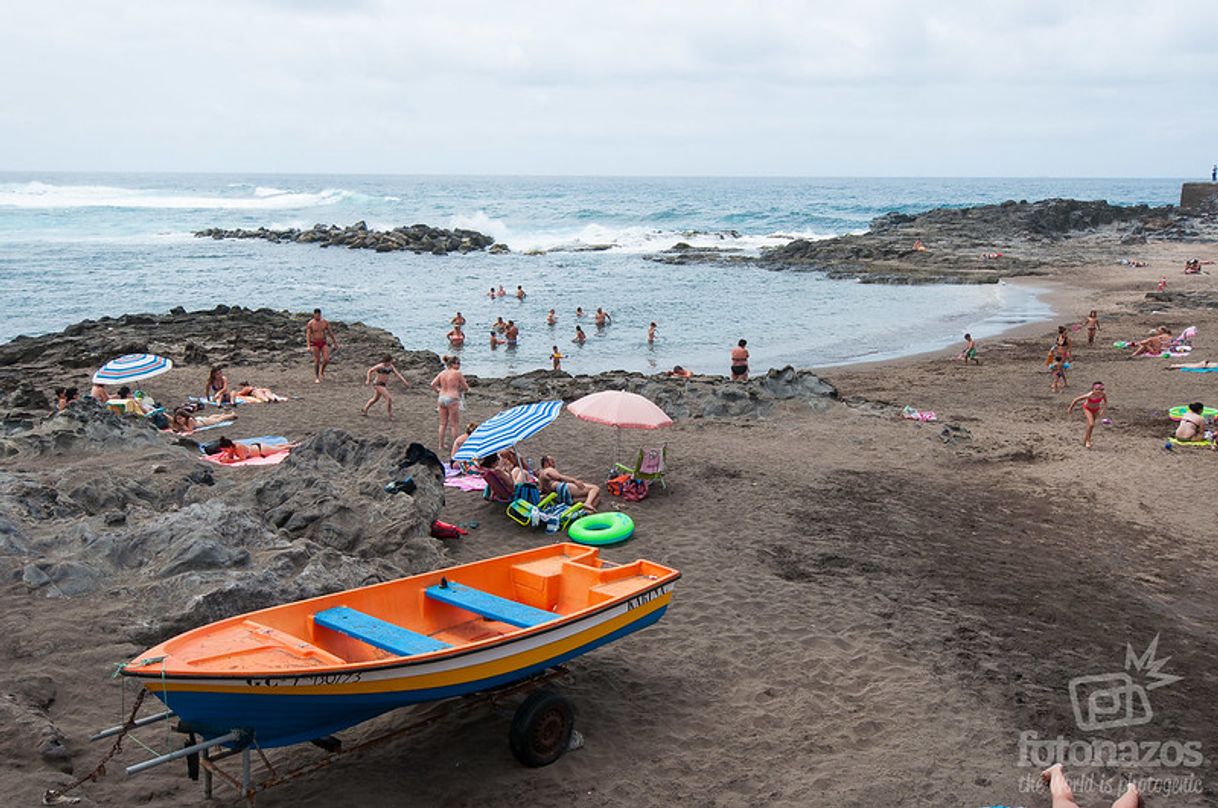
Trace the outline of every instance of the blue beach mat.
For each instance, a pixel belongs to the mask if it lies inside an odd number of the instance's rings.
[[[1213,367],[1201,368],[1179,368],[1182,372],[1199,373],[1218,373],[1218,366]]]

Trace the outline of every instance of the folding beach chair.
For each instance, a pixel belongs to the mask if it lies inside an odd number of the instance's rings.
[[[657,482],[666,489],[665,475],[667,444],[660,448],[640,449],[635,462],[632,466],[615,462],[615,470],[629,475],[635,479],[644,480],[650,483]]]
[[[508,505],[506,511],[509,518],[523,526],[543,527],[547,533],[554,533],[566,528],[568,524],[583,515],[586,505],[582,502],[567,505],[559,502],[556,493],[550,493],[534,505],[524,499],[517,499]]]
[[[480,469],[480,473],[487,484],[483,491],[484,499],[494,502],[511,503],[515,498],[513,489],[508,487],[501,478],[489,469]]]

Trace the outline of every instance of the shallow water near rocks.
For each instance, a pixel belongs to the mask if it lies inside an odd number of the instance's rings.
[[[729,263],[676,266],[646,261],[643,256],[682,241],[746,254],[799,237],[823,237],[865,229],[873,215],[1057,195],[1124,203],[1170,203],[1178,186],[1171,180],[974,180],[339,177],[160,175],[30,175],[0,174],[0,283],[6,302],[0,340],[57,330],[82,319],[128,312],[210,308],[218,303],[300,310],[322,307],[329,317],[387,328],[407,347],[449,352],[444,335],[456,310],[467,318],[464,370],[494,377],[549,366],[553,345],[564,354],[563,369],[579,374],[619,369],[649,372],[680,364],[698,372],[726,374],[728,350],[741,338],[748,339],[754,370],[783,365],[822,366],[935,350],[960,341],[965,330],[980,338],[1051,314],[1033,290],[1004,284],[980,286],[884,286]],[[440,227],[473,227],[511,245],[514,254],[418,255],[251,241],[214,241],[190,236],[203,227],[307,227],[317,222],[349,224],[362,218],[373,228],[423,222]],[[515,320],[522,330],[518,349],[489,349],[489,327],[499,317]],[[527,290],[527,300],[487,298],[489,287]],[[589,315],[599,306],[613,314],[614,324],[598,332]],[[645,333],[651,320],[660,324],[656,343],[648,346]],[[571,342],[578,322],[589,336],[582,348]],[[341,360],[372,364],[378,357],[340,355]],[[555,308],[560,321],[552,328],[544,324],[548,308]],[[530,248],[546,250],[541,256],[520,254]],[[577,305],[590,314],[577,321]]]

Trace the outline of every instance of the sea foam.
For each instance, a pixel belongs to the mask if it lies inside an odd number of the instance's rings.
[[[155,189],[135,189],[101,185],[59,185],[36,181],[20,183],[0,183],[0,206],[27,209],[64,209],[97,207],[161,209],[277,210],[334,205],[357,196],[353,191],[332,188],[314,192],[292,192],[270,187],[256,186],[251,193],[227,195],[184,194]]]

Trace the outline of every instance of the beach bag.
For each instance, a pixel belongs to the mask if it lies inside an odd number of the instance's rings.
[[[622,484],[622,489],[621,498],[626,501],[639,501],[644,499],[648,496],[649,490],[649,481],[630,478]]]
[[[467,534],[467,532],[456,525],[436,520],[431,523],[430,532],[431,537],[439,539],[456,539]]]
[[[159,412],[149,415],[148,418],[155,427],[161,430],[167,430],[170,426],[170,421],[163,412]]]
[[[612,496],[617,497],[622,496],[623,486],[631,479],[629,475],[625,474],[621,474],[608,479],[606,483],[606,492]]]

